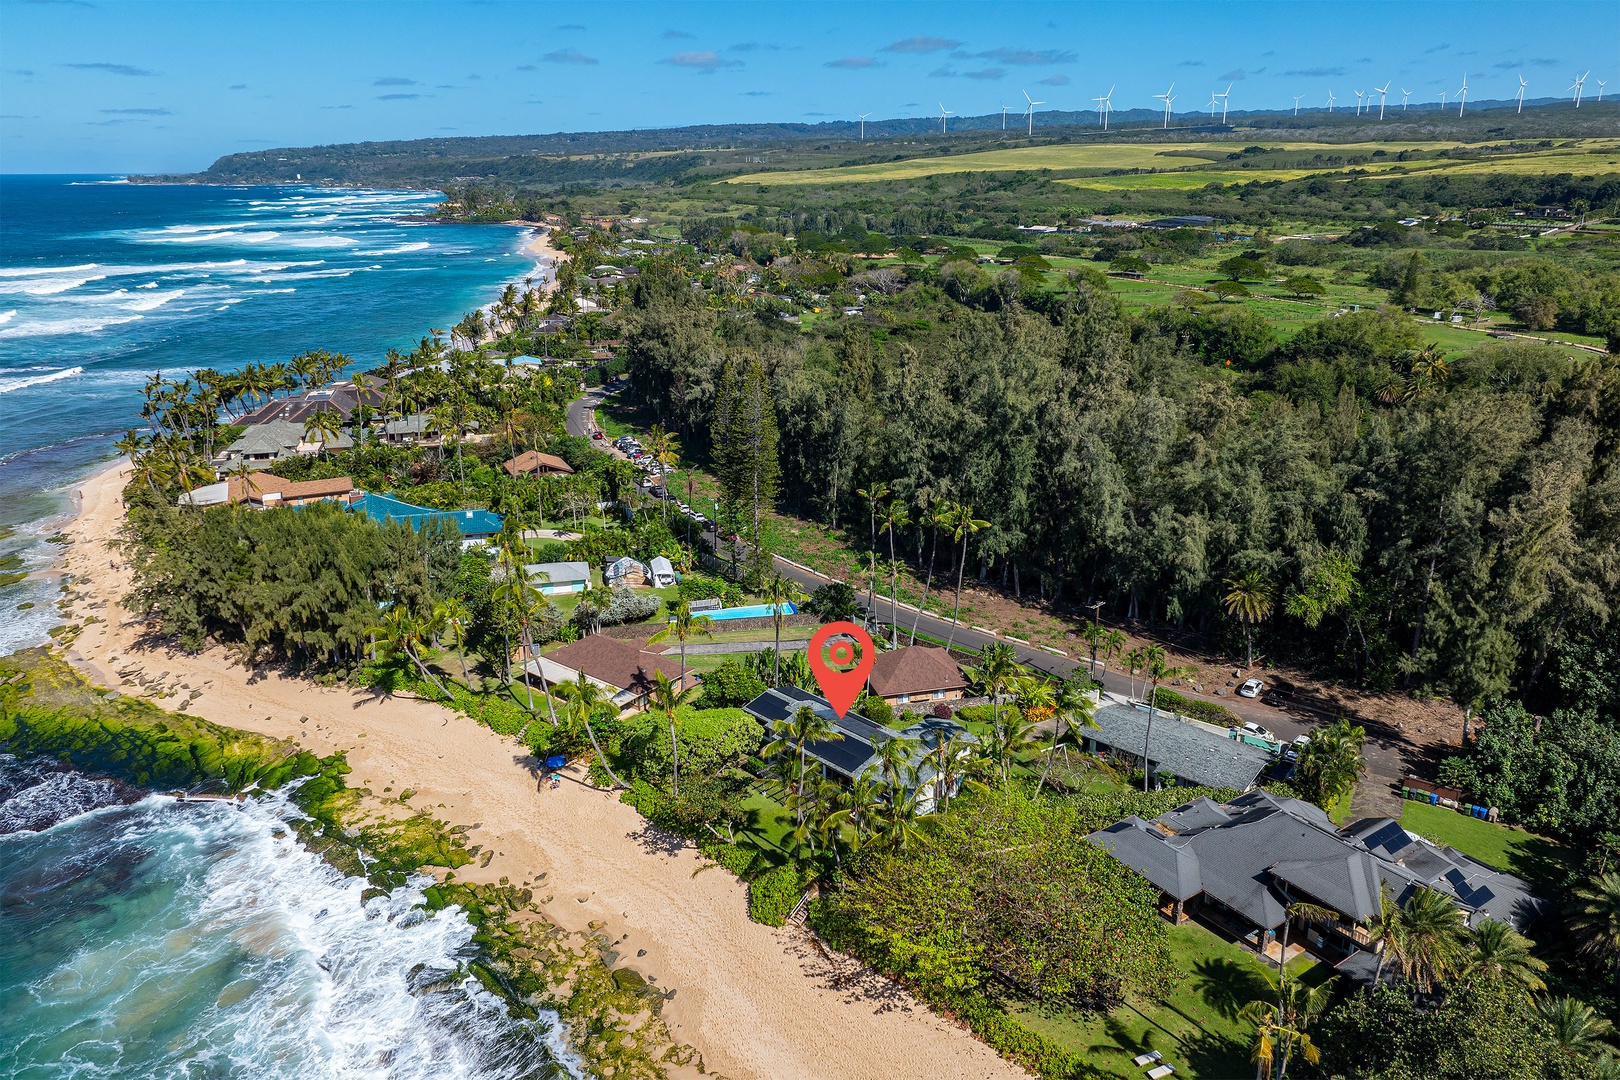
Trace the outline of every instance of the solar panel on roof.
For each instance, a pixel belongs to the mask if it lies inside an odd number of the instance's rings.
[[[1398,850],[1411,842],[1409,837],[1398,823],[1391,821],[1364,838],[1364,843],[1370,848],[1388,847],[1391,852]]]

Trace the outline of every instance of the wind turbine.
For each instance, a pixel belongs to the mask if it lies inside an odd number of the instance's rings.
[[[1573,97],[1575,108],[1579,108],[1584,89],[1584,84],[1591,71],[1586,72],[1588,73],[1576,77],[1571,86],[1567,89],[1574,92],[1574,97]]]
[[[1001,103],[1001,108],[1002,130],[1006,131],[1006,114],[1008,107],[1005,103]]]
[[[859,114],[860,126],[860,141],[864,142],[864,121],[871,113]]]
[[[1167,130],[1172,108],[1173,98],[1174,83],[1172,83],[1169,89],[1163,94],[1152,96],[1164,100],[1165,104],[1165,118],[1163,126]]]
[[[1603,99],[1604,88],[1606,85],[1606,81],[1600,79],[1598,82],[1599,91],[1598,102],[1601,103]]]
[[[954,114],[945,109],[941,102],[939,106],[941,114],[942,134],[946,133],[946,117]]]
[[[1299,109],[1299,101],[1306,95],[1296,95],[1294,98],[1294,116],[1297,117]]]
[[[1364,91],[1358,90],[1355,93],[1357,100],[1356,116],[1360,117],[1362,110],[1362,100],[1365,95]]]
[[[1449,92],[1443,88],[1440,92],[1441,103],[1443,108],[1447,105],[1448,102]]]
[[[1108,113],[1111,112],[1111,95],[1114,88],[1115,87],[1111,86],[1109,92],[1105,95],[1093,99],[1098,105],[1098,114],[1104,131],[1108,130]]]
[[[1526,80],[1520,74],[1519,79],[1519,86],[1517,96],[1517,112],[1522,114],[1522,107],[1524,94],[1527,86]]]
[[[1225,126],[1227,119],[1227,112],[1230,94],[1234,84],[1229,84],[1227,91],[1219,95],[1212,95],[1212,97],[1218,96],[1221,100],[1222,104],[1222,125]]]
[[[1403,111],[1407,111],[1408,102],[1412,92],[1402,88],[1402,100],[1401,104]]]
[[[1468,89],[1466,72],[1459,93],[1459,117],[1462,116],[1466,103],[1466,97]]]
[[[1384,88],[1374,88],[1376,92],[1380,95],[1380,121],[1384,121],[1385,109],[1385,103],[1390,84],[1387,80]]]
[[[1028,120],[1028,128],[1027,135],[1032,137],[1033,129],[1033,108],[1037,105],[1047,103],[1043,101],[1038,101],[1030,99],[1026,91],[1022,91],[1028,104],[1027,108]]]
[[[1330,90],[1328,96],[1326,106],[1327,104],[1327,109],[1330,114],[1333,112],[1333,107],[1335,100],[1335,94]]]
[[[1210,111],[1210,118],[1213,122],[1215,108],[1217,104],[1218,94],[1212,92],[1211,98],[1207,105]]]

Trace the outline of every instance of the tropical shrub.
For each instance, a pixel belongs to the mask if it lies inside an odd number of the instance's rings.
[[[743,705],[765,692],[766,685],[761,677],[734,658],[729,658],[714,670],[701,676],[702,694],[698,700],[698,706],[703,709],[729,708]]]
[[[782,926],[802,895],[804,888],[804,881],[799,870],[787,864],[764,871],[749,882],[749,915],[753,921],[776,927]]]

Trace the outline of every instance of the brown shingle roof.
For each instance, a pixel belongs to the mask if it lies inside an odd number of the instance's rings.
[[[355,488],[354,482],[348,475],[334,478],[320,479],[291,483],[282,489],[281,496],[284,500],[343,496]]]
[[[347,476],[296,482],[265,472],[260,472],[245,481],[234,476],[228,480],[228,500],[233,503],[245,501],[262,501],[266,495],[274,495],[285,501],[345,495],[354,488],[353,479]]]
[[[869,679],[873,693],[880,697],[927,693],[939,690],[964,689],[967,683],[959,668],[944,649],[926,646],[911,646],[877,655]]]
[[[661,671],[673,681],[679,681],[682,669],[678,658],[645,651],[633,644],[595,633],[547,654],[546,658],[554,663],[583,672],[589,677],[622,689],[635,689],[639,694],[649,691],[654,684],[653,671]]]
[[[506,462],[504,467],[510,475],[531,474],[537,471],[570,474],[575,472],[562,458],[550,454],[529,450]]]

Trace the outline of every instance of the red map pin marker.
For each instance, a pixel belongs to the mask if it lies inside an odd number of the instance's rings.
[[[841,720],[858,698],[875,661],[876,647],[866,631],[852,622],[841,621],[824,624],[813,635],[808,644],[808,661],[823,695]],[[829,638],[847,638],[855,640],[835,640],[828,646]],[[823,657],[824,645],[828,656]]]

